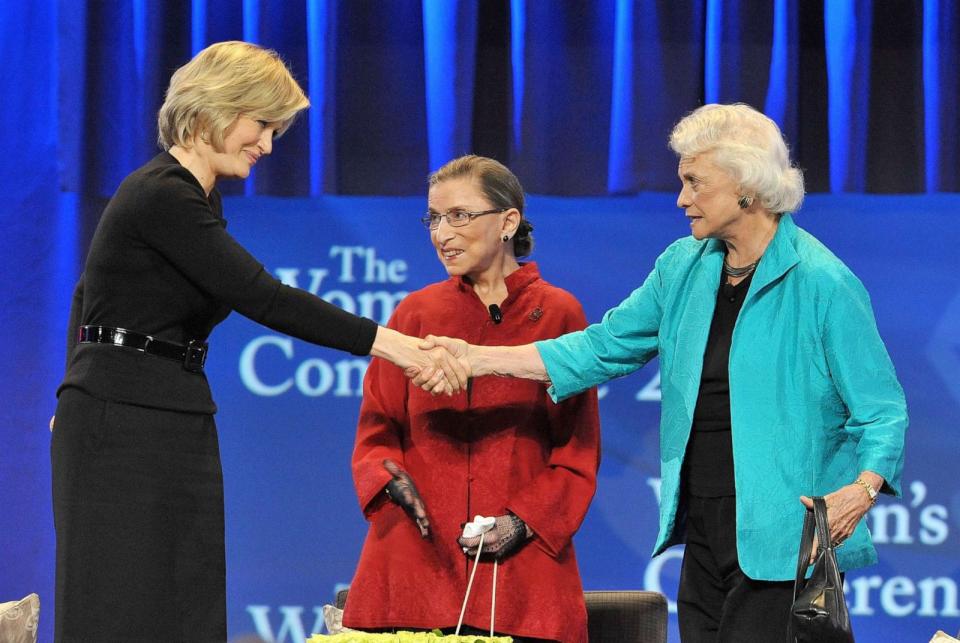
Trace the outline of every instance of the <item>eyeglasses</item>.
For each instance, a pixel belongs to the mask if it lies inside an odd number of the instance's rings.
[[[460,210],[453,210],[446,213],[428,213],[421,217],[422,224],[429,230],[434,230],[439,227],[441,218],[445,218],[448,224],[453,227],[459,227],[466,226],[477,217],[490,214],[504,212],[510,208],[498,208],[482,211],[473,212]]]

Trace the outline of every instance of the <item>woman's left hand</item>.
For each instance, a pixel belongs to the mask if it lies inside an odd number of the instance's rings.
[[[870,498],[862,487],[856,483],[852,483],[824,496],[827,508],[827,515],[830,528],[830,536],[835,548],[841,546],[853,533],[860,520],[865,516],[873,504]],[[813,509],[813,498],[801,495],[800,500],[809,511]],[[818,548],[818,541],[815,535],[811,556],[811,564],[815,558]]]
[[[482,543],[482,553],[490,555],[499,560],[516,550],[532,536],[532,532],[523,520],[513,514],[506,514],[495,517],[495,524],[493,528],[483,534]],[[460,536],[458,542],[466,556],[471,557],[476,556],[478,548],[481,544],[481,536],[470,537]]]

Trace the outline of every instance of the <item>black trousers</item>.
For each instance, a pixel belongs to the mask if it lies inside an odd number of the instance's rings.
[[[216,428],[211,415],[158,410],[96,399],[78,390],[68,389],[60,394],[51,446],[54,519],[57,536],[55,614],[55,642],[90,642],[226,642],[226,614],[223,485]]]
[[[793,581],[775,582],[759,581],[748,578],[739,567],[737,553],[735,496],[704,498],[687,495],[686,546],[682,564],[678,595],[678,617],[681,641],[685,643],[731,643],[748,641],[752,643],[782,643],[786,641],[789,612],[793,599]]]

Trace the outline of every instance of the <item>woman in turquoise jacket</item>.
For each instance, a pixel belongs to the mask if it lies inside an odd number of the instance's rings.
[[[662,392],[661,433],[661,505],[655,556],[672,544],[686,543],[678,595],[678,614],[682,641],[784,641],[804,511],[813,496],[825,496],[839,563],[843,571],[873,564],[877,558],[864,518],[880,491],[899,496],[907,415],[903,393],[876,326],[867,291],[849,269],[821,243],[794,223],[792,215],[804,197],[802,173],[790,164],[787,147],[775,122],[747,105],[704,105],[679,121],[669,143],[679,157],[680,192],[677,203],[690,221],[691,236],[676,241],[661,254],[646,281],[599,323],[555,339],[518,347],[481,347],[446,338],[433,338],[438,350],[450,350],[473,377],[491,374],[547,381],[555,402],[636,370],[659,355]],[[426,388],[443,384],[427,370],[415,382]]]

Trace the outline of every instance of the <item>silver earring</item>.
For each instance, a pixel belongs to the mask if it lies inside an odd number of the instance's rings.
[[[744,195],[738,200],[738,204],[741,209],[747,209],[752,203],[752,198]]]

